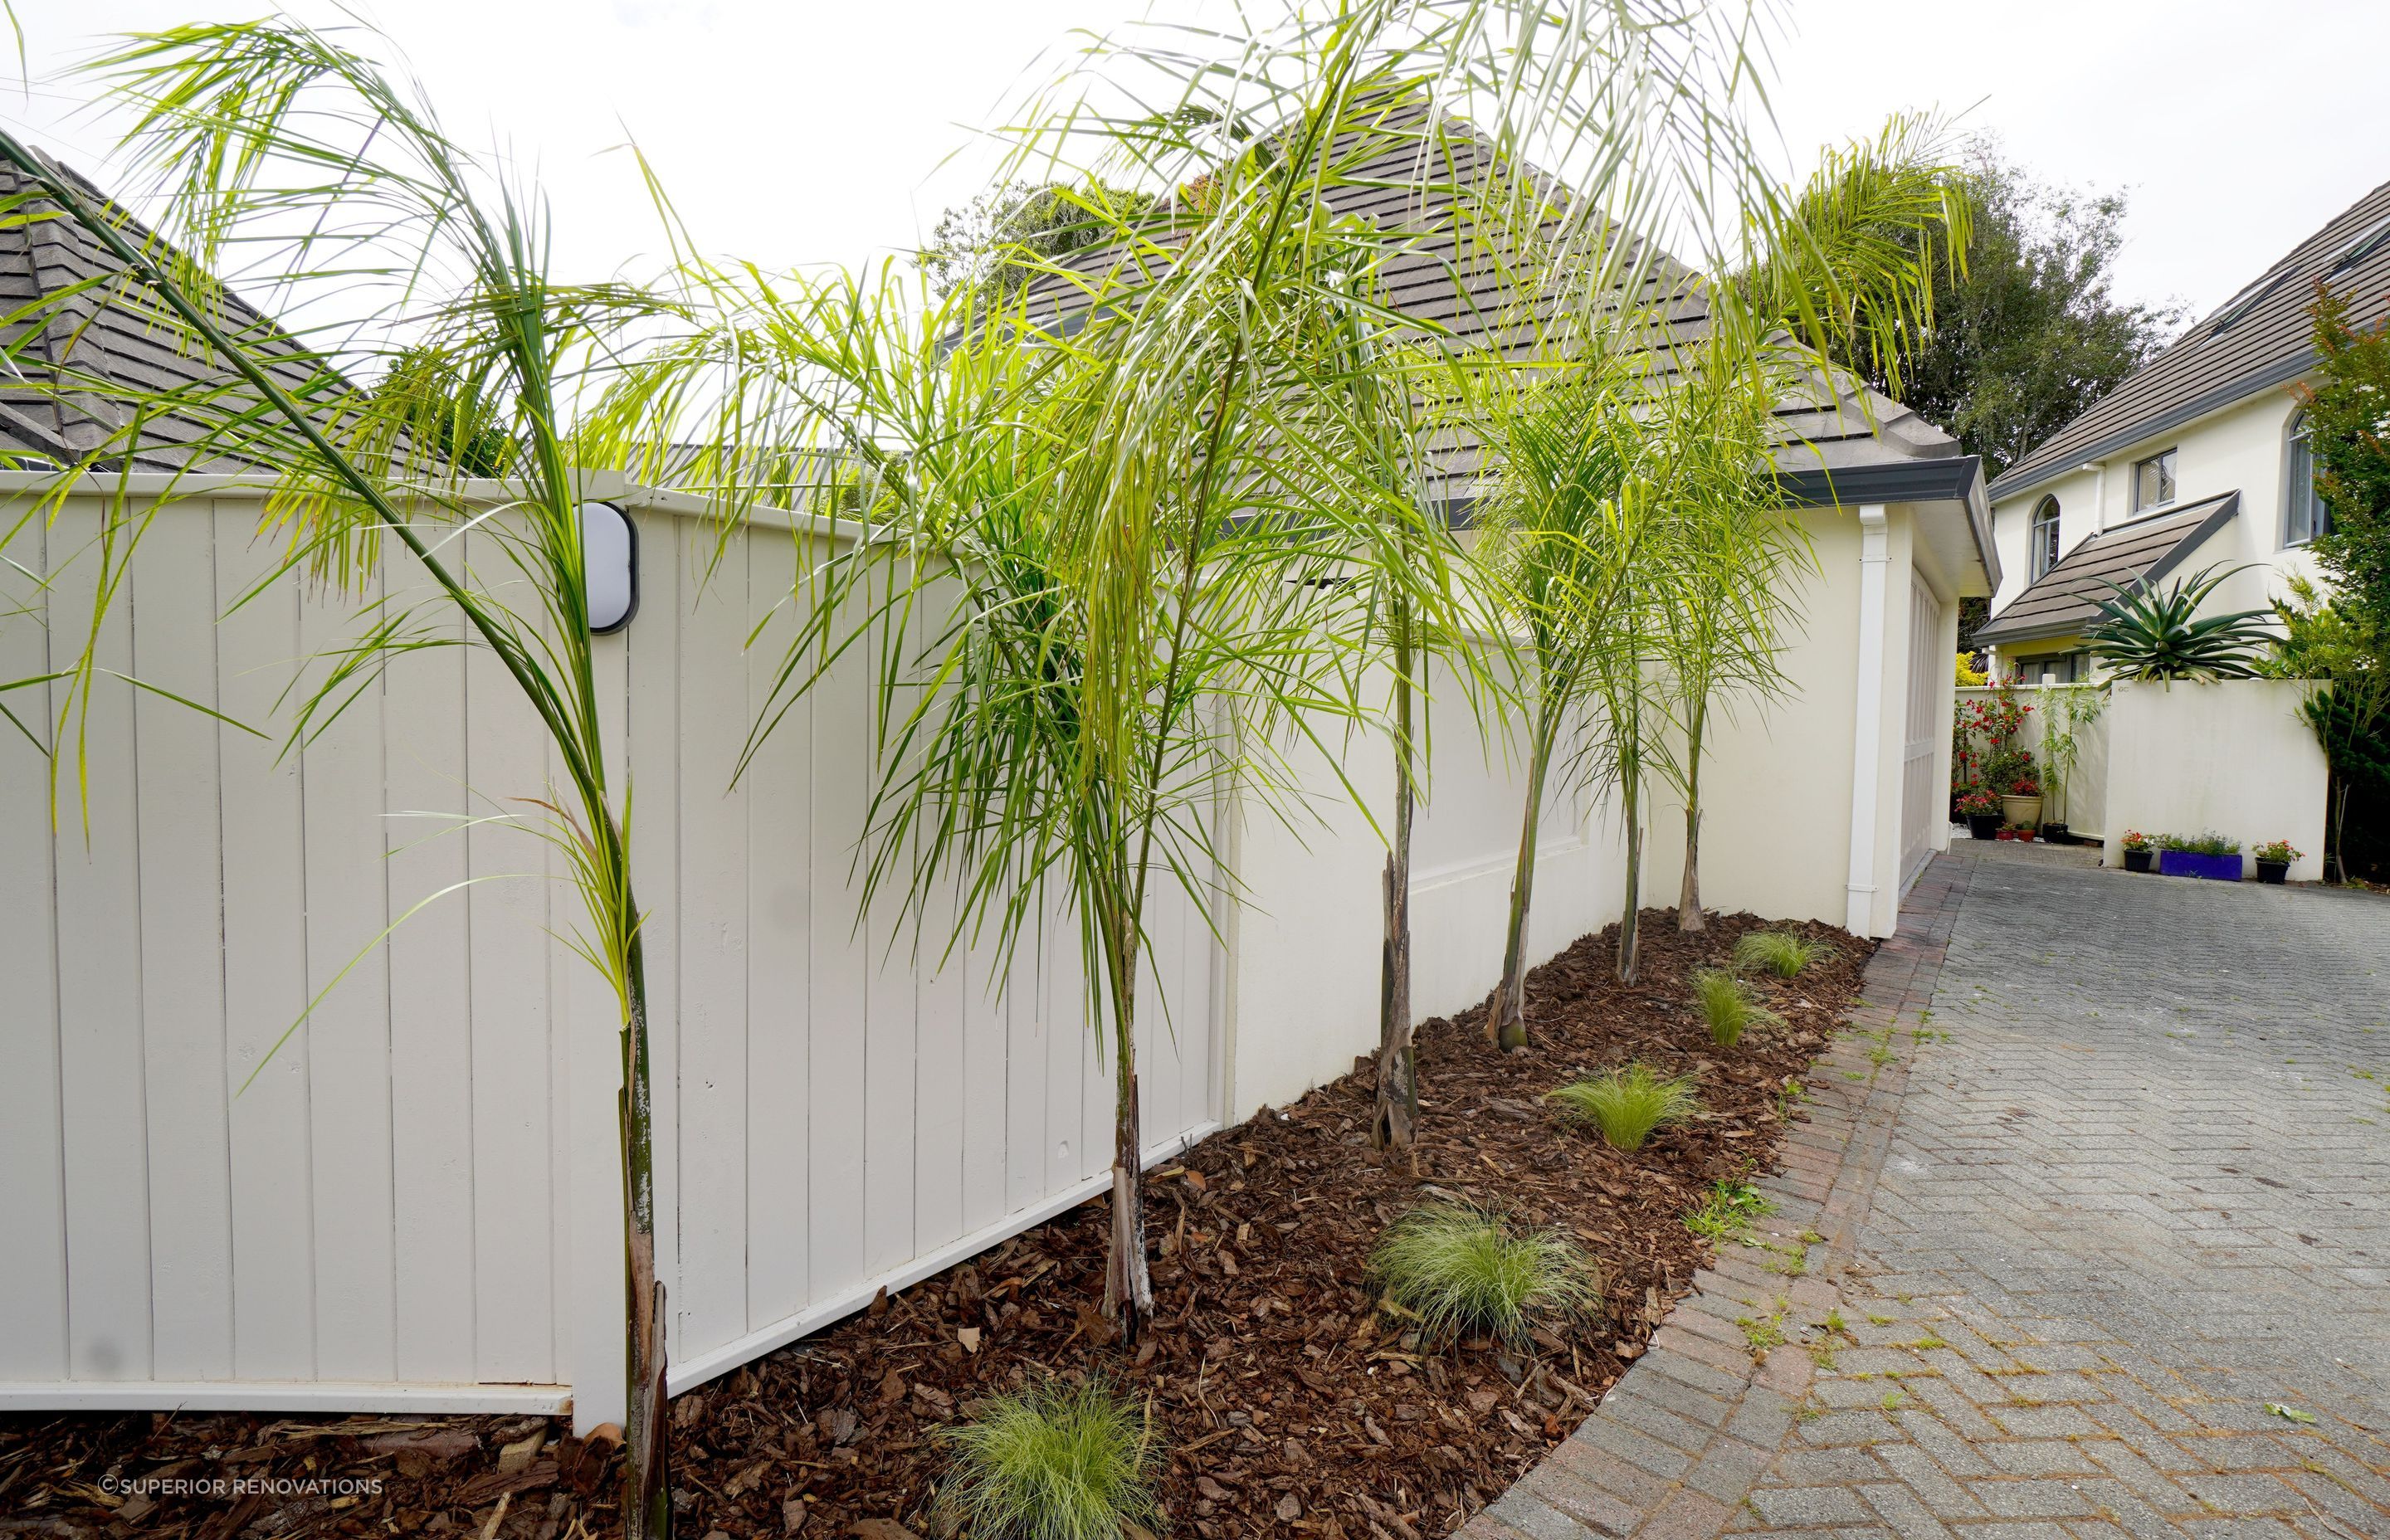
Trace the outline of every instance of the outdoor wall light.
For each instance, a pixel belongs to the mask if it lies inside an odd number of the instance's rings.
[[[635,616],[638,603],[636,532],[629,516],[621,508],[606,502],[585,502],[579,507],[583,529],[586,613],[591,633],[602,635],[623,630]]]

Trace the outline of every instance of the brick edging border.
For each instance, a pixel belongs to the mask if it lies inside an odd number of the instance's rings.
[[[1457,1534],[1463,1540],[1715,1540],[1790,1438],[1813,1370],[1802,1342],[1821,1333],[1851,1264],[1906,1087],[1909,1048],[1897,1034],[1921,1025],[1974,863],[1945,853],[1934,858],[1905,899],[1896,933],[1880,945],[1864,974],[1860,1005],[1810,1072],[1803,1119],[1788,1130],[1776,1172],[1756,1183],[1776,1206],[1741,1242],[1725,1244],[1656,1331],[1647,1350],[1566,1441]]]

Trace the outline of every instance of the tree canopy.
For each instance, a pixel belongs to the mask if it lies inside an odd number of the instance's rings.
[[[961,290],[976,290],[982,308],[1008,301],[1052,261],[1099,243],[1155,208],[1161,200],[1150,193],[1111,186],[1096,180],[1081,185],[1010,181],[944,211],[917,260],[938,298]]]
[[[1961,247],[1937,250],[1931,313],[1899,318],[1907,342],[1896,380],[1869,330],[1852,331],[1840,361],[1960,440],[1966,452],[1983,456],[1987,475],[1997,475],[2128,378],[2154,355],[2181,320],[2180,309],[2124,303],[2110,289],[2127,200],[2122,193],[2081,193],[2040,183],[2005,159],[1996,139],[1978,137],[1953,179],[1972,212]]]

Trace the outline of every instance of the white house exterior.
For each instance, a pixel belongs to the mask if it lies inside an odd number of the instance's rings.
[[[2116,390],[1992,481],[1993,528],[2001,574],[1988,622],[1975,633],[2001,674],[2067,682],[2088,677],[2093,663],[2082,637],[2110,582],[2158,584],[2218,564],[2248,567],[2210,598],[2206,610],[2259,609],[2284,594],[2292,575],[2318,576],[2308,544],[2325,515],[2314,494],[2296,387],[2313,372],[2310,307],[2319,283],[2351,299],[2359,323],[2379,321],[2390,289],[2390,185],[2383,186],[2329,222]]]

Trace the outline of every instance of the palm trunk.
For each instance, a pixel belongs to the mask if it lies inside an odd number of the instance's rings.
[[[1122,1345],[1134,1348],[1153,1305],[1142,1210],[1142,1161],[1139,1100],[1134,1042],[1134,1011],[1137,928],[1134,918],[1121,915],[1116,906],[1103,929],[1115,1030],[1115,1146],[1111,1189],[1111,1231],[1102,1313],[1116,1327]]]
[[[1505,956],[1501,980],[1484,1012],[1488,1042],[1506,1052],[1526,1046],[1529,1037],[1523,1012],[1523,977],[1528,919],[1531,904],[1542,796],[1553,734],[1549,722],[1539,719],[1532,746],[1529,781],[1507,926]]]
[[[1699,879],[1701,815],[1699,783],[1704,709],[1697,707],[1692,713],[1687,739],[1685,824],[1686,828],[1682,879],[1678,907],[1678,927],[1681,933],[1704,931],[1706,923],[1701,902]]]
[[[1396,797],[1394,836],[1383,871],[1384,930],[1381,957],[1381,1044],[1377,1065],[1372,1141],[1377,1149],[1411,1147],[1418,1107],[1410,999],[1410,930],[1408,909],[1410,847],[1415,793],[1412,767],[1412,655],[1407,613],[1398,610],[1395,622],[1395,740]]]
[[[664,1289],[656,1277],[651,1134],[651,1076],[644,984],[643,946],[635,930],[627,949],[627,1011],[622,1036],[623,1080],[618,1101],[625,1208],[627,1417],[622,1509],[625,1540],[669,1540],[672,1525],[668,1468]],[[623,897],[630,915],[637,913],[626,885]]]
[[[1615,961],[1615,975],[1621,982],[1633,983],[1636,976],[1639,937],[1639,882],[1642,844],[1639,802],[1639,772],[1622,777],[1622,796],[1626,823],[1626,852],[1624,901]]]

